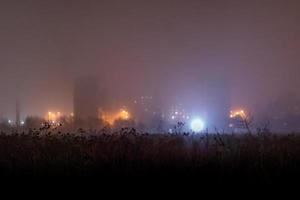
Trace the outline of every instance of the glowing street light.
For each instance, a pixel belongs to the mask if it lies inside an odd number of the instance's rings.
[[[130,113],[128,113],[130,112],[124,109],[121,109],[121,110],[115,113],[106,113],[102,115],[102,119],[107,122],[111,125],[113,125],[114,124],[116,120],[121,120],[125,121],[130,119],[131,117]]]
[[[57,121],[58,120],[59,120],[62,115],[62,113],[60,112],[53,112],[49,111],[48,114],[47,118],[49,123],[56,123]]]
[[[191,128],[193,132],[198,132],[203,131],[205,127],[205,123],[199,118],[195,118],[197,119],[192,120],[191,124]]]
[[[122,120],[127,120],[131,117],[130,116],[129,112],[123,109],[118,113],[118,118]]]
[[[239,110],[237,111],[231,111],[230,114],[230,118],[242,117],[240,118],[245,119],[247,118],[246,112],[243,110]]]

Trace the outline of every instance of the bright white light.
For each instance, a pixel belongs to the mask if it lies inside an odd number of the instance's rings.
[[[192,131],[196,132],[200,132],[200,131],[204,130],[205,124],[204,126],[204,122],[200,119],[199,118],[192,120],[191,125],[191,127]]]
[[[26,123],[23,121],[21,121],[21,125],[24,125]]]

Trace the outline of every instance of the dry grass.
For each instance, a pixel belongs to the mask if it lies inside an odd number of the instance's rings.
[[[138,134],[133,130],[125,129],[117,133],[110,135],[104,133],[94,136],[84,136],[80,134],[68,134],[33,131],[19,134],[9,134],[1,133],[0,138],[0,172],[2,176],[21,176],[25,175],[38,177],[52,175],[75,176],[83,177],[92,176],[127,175],[134,176],[145,175],[184,176],[213,178],[218,181],[226,179],[242,178],[251,181],[271,182],[275,180],[290,177],[299,177],[300,156],[300,135],[295,134],[285,135],[276,135],[268,134],[252,135],[248,134],[244,135],[208,134],[201,135],[183,134],[178,135],[162,134]]]

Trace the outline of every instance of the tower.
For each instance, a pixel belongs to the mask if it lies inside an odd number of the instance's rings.
[[[92,120],[97,120],[98,118],[99,96],[99,91],[97,83],[97,80],[94,78],[88,77],[86,78],[81,78],[79,79],[74,82],[73,101],[74,110],[75,124],[81,126],[82,123],[86,124],[88,122]]]
[[[230,93],[231,95],[230,88],[228,82],[225,78],[221,77],[216,78],[208,80],[205,81],[204,94],[204,98],[205,112],[207,123],[210,129],[218,128],[218,129],[222,130],[226,130],[228,126],[229,115],[230,109]]]
[[[21,125],[20,116],[20,109],[19,100],[17,100],[16,103],[16,119],[15,124],[16,122],[16,127],[19,127]]]

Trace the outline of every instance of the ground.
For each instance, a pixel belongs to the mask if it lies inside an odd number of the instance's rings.
[[[296,134],[282,135],[268,133],[252,134],[175,134],[141,134],[129,129],[118,133],[110,134],[90,135],[86,133],[56,133],[33,131],[21,133],[1,133],[0,138],[0,176],[5,177],[28,177],[32,178],[49,177],[66,177],[91,178],[100,177],[104,178],[115,177],[129,177],[134,178],[147,177],[152,179],[171,180],[179,178],[189,179],[191,178],[203,182],[224,183],[235,182],[260,183],[267,184],[281,181],[297,180],[300,176],[300,135]]]

